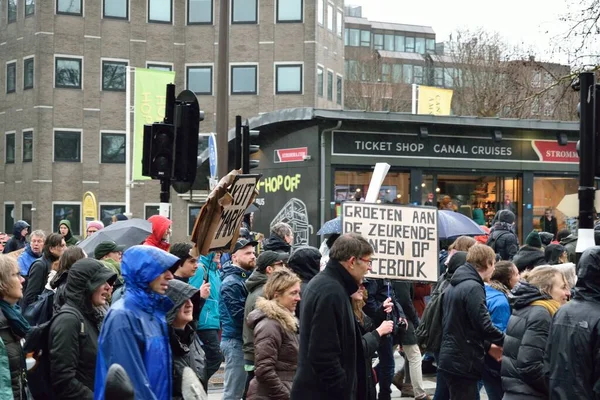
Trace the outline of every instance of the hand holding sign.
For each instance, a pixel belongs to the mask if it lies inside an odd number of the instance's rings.
[[[390,313],[392,312],[393,306],[391,298],[388,297],[383,303],[382,305],[384,312],[389,314]]]

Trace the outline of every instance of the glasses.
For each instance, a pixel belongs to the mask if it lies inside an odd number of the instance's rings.
[[[370,266],[372,266],[372,260],[368,259],[360,258],[359,259],[364,262]]]

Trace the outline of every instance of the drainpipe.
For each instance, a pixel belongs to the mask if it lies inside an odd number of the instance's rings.
[[[320,164],[321,195],[320,196],[320,227],[325,223],[325,213],[326,185],[325,180],[325,164],[326,156],[325,151],[326,147],[325,134],[332,132],[332,131],[340,129],[342,125],[342,120],[338,120],[337,125],[331,128],[323,129],[321,133]]]

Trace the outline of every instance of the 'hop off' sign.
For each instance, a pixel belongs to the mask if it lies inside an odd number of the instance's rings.
[[[423,207],[392,205],[372,204],[360,202],[344,202],[342,206],[342,233],[348,233],[352,232],[360,234],[373,246],[372,269],[368,276],[376,278],[436,282],[438,277],[438,249],[437,210],[432,207]]]

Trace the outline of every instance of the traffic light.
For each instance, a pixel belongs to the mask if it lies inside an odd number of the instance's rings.
[[[147,174],[143,175],[156,179],[170,179],[172,170],[174,143],[174,126],[169,124],[159,123],[155,123],[148,129],[145,125],[144,136],[144,158],[149,154],[151,158],[142,160],[143,166],[143,170],[146,169]],[[149,131],[149,139],[150,149],[145,148],[148,142],[147,138],[148,134]]]
[[[242,149],[242,167],[243,173],[248,174],[250,170],[259,167],[259,160],[251,159],[252,156],[260,151],[260,145],[256,143],[260,133],[258,130],[251,130],[248,124],[243,126]]]
[[[185,90],[179,95],[175,105],[174,116],[175,135],[174,144],[173,171],[172,178],[174,182],[193,183],[196,177],[198,150],[198,140],[199,122],[204,119],[203,112],[200,111],[198,102],[195,96],[192,92]]]

